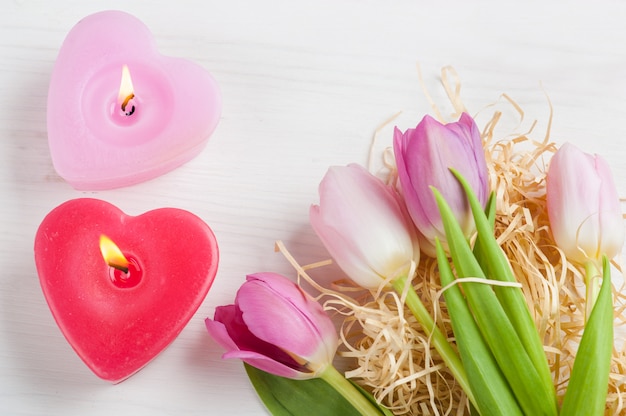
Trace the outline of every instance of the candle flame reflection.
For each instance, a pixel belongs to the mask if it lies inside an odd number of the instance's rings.
[[[129,262],[114,242],[110,238],[105,235],[100,235],[100,250],[103,258],[108,265],[123,272],[128,274]]]
[[[121,108],[121,109],[127,116],[132,115],[135,110],[135,106],[131,104],[131,108],[127,110],[128,103],[134,98],[134,89],[129,69],[127,65],[123,65],[122,69],[122,73],[120,86],[118,96],[118,104]]]

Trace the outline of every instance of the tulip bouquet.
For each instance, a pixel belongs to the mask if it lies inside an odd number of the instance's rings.
[[[511,140],[494,141],[495,116],[482,133],[471,116],[461,110],[458,121],[445,124],[427,115],[414,129],[393,131],[393,162],[384,180],[357,164],[330,167],[319,186],[320,201],[310,209],[310,224],[348,281],[338,277],[330,288],[318,284],[312,273],[326,273],[320,264],[302,268],[279,242],[278,247],[317,293],[316,299],[288,279],[270,272],[250,275],[237,294],[235,304],[216,308],[214,318],[206,321],[209,334],[227,350],[223,357],[243,359],[249,376],[268,409],[275,415],[388,415],[393,414],[504,415],[622,415],[626,397],[624,352],[614,348],[613,329],[615,320],[624,321],[624,296],[612,286],[610,260],[621,253],[625,233],[618,195],[607,163],[599,156],[588,155],[572,145],[536,142],[523,135]],[[342,375],[333,365],[337,353],[349,369]],[[327,312],[333,312],[338,331]]]

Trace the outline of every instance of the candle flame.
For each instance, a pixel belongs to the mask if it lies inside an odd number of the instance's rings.
[[[129,262],[114,242],[110,238],[105,235],[100,235],[100,248],[102,256],[105,261],[109,266],[117,269],[125,273],[129,272],[128,271]]]
[[[120,86],[118,96],[118,103],[124,112],[128,103],[134,96],[134,90],[130,73],[129,69],[127,65],[123,65],[122,69],[122,73]]]

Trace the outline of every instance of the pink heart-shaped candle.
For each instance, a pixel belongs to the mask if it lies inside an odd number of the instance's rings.
[[[47,121],[49,145],[54,166],[59,175],[77,189],[84,190],[109,189],[133,184],[153,178],[175,168],[193,158],[202,150],[218,122],[221,111],[221,100],[217,84],[208,72],[191,61],[159,55],[153,36],[143,23],[131,15],[118,11],[105,11],[88,16],[77,23],[67,36],[61,48],[52,73],[47,104]],[[125,65],[128,70],[123,87],[122,77]]]
[[[198,217],[184,210],[169,208],[156,209],[138,216],[128,216],[111,204],[97,199],[83,198],[69,201],[57,207],[46,216],[37,231],[34,248],[36,265],[44,295],[55,319],[65,337],[80,357],[95,374],[104,379],[116,383],[122,381],[142,368],[174,340],[202,303],[215,277],[218,263],[218,247],[212,230]],[[125,271],[110,265],[100,247],[103,234],[115,244],[127,261]]]

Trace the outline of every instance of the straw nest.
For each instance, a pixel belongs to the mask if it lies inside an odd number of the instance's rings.
[[[569,263],[552,239],[547,214],[545,192],[545,175],[547,164],[558,146],[549,139],[551,115],[545,137],[538,141],[531,138],[535,123],[527,132],[502,139],[495,137],[494,130],[502,115],[497,110],[481,131],[489,171],[489,182],[498,199],[495,231],[499,244],[506,254],[523,291],[544,345],[557,393],[562,398],[568,383],[569,375],[584,327],[585,306],[583,274],[576,265]],[[374,293],[360,291],[345,280],[338,280],[327,287],[319,285],[311,275],[323,272],[328,261],[301,267],[282,244],[278,242],[277,247],[298,271],[298,275],[319,291],[319,298],[327,310],[336,313],[340,322],[340,340],[339,355],[349,362],[346,375],[373,393],[376,399],[398,415],[469,415],[466,397],[432,346],[411,312],[403,306],[403,300],[393,291],[380,290]],[[413,280],[414,287],[442,330],[453,340],[453,335],[445,305],[441,296],[435,260],[422,255]],[[624,414],[626,394],[626,351],[622,344],[614,347],[606,409],[606,415]],[[466,110],[459,97],[460,84],[453,68],[443,68],[442,82],[457,115]],[[617,263],[613,263],[615,270],[613,282],[616,326],[624,325],[626,298],[614,277],[622,271]],[[384,175],[389,184],[397,183],[391,150],[387,149],[382,156],[388,168]],[[504,94],[504,99],[523,117],[523,110],[512,100]],[[425,91],[436,115],[444,121],[429,95]],[[449,76],[454,76],[454,82],[449,82]]]

